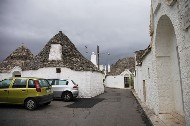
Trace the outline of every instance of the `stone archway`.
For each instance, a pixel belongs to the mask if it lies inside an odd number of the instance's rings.
[[[19,71],[15,71],[12,73],[12,77],[21,77],[21,73]]]
[[[182,97],[181,85],[179,67],[179,59],[177,53],[177,41],[176,36],[173,25],[169,17],[165,15],[159,19],[159,21],[157,27],[155,43],[155,51],[156,61],[157,81],[158,88],[159,106],[159,113],[177,113],[181,115],[184,115]]]

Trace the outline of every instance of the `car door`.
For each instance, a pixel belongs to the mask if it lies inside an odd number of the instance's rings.
[[[27,90],[26,85],[27,79],[15,79],[14,83],[12,84],[12,88],[9,88],[9,92],[8,99],[10,103],[12,103],[23,104],[25,99],[27,96]]]
[[[61,97],[63,92],[63,90],[64,92],[67,87],[68,83],[68,81],[66,80],[54,80],[54,82],[52,86],[53,91],[54,95],[54,97]]]
[[[8,102],[8,101],[9,87],[12,81],[12,79],[7,79],[0,81],[0,102],[4,103]]]

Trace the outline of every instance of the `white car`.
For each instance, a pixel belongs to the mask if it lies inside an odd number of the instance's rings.
[[[65,101],[67,102],[72,100],[72,99],[77,97],[79,92],[78,90],[78,86],[73,80],[63,79],[48,79],[49,83],[52,85],[53,95],[54,93],[54,98],[62,98],[64,102]]]

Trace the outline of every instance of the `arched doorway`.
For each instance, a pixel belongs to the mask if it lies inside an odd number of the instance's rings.
[[[179,67],[179,59],[177,53],[177,41],[173,25],[169,17],[165,15],[160,18],[157,27],[155,43],[155,51],[156,61],[157,81],[158,88],[159,104],[159,113],[173,113],[173,112],[177,113],[181,115],[184,115],[183,108],[182,96],[181,85]]]
[[[12,77],[21,77],[21,73],[19,71],[15,71],[12,73]]]

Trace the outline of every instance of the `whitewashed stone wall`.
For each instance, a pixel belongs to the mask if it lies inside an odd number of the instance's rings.
[[[104,92],[103,79],[103,74],[98,72],[82,71],[74,71],[70,69],[66,68],[61,68],[61,73],[56,73],[56,68],[52,68],[54,67],[50,68],[41,68],[37,70],[23,71],[22,70],[22,74],[21,72],[22,77],[36,77],[50,79],[70,79],[76,82],[79,86],[79,97],[84,98],[89,98],[94,97],[98,95],[103,93]],[[5,74],[0,74],[0,79],[9,78],[7,77],[12,77],[12,73],[3,73]]]
[[[106,87],[117,88],[125,88],[124,79],[124,77],[128,77],[130,80],[131,78],[132,73],[127,69],[119,75],[115,76],[111,76],[111,75],[106,77],[105,81],[105,85]],[[131,86],[129,83],[129,88],[131,88]]]
[[[49,56],[49,60],[62,60],[62,46],[59,44],[51,44],[51,46]]]
[[[168,6],[164,1],[153,0],[154,22],[154,28],[155,28],[154,32],[152,50],[143,60],[142,66],[136,66],[136,71],[135,82],[134,87],[139,97],[143,101],[145,101],[149,108],[153,110],[157,114],[164,112],[170,112],[173,110],[177,112],[183,116],[185,116],[186,121],[186,125],[190,126],[190,78],[190,42],[189,44],[190,36],[190,29],[184,30],[182,21],[181,16],[181,12],[180,7],[184,1],[180,1],[172,6]],[[143,79],[146,86],[146,102],[145,97],[143,93]],[[162,19],[161,25],[159,27],[159,21],[164,17],[169,17],[169,23],[166,19]],[[170,28],[174,27],[175,34],[170,32],[174,31]],[[168,25],[172,25],[172,27],[168,27]]]
[[[142,66],[136,66],[135,69],[136,73],[135,77],[134,81],[135,79],[134,84],[134,88],[136,92],[137,93],[139,98],[143,101],[143,94],[142,89],[143,91],[142,87],[143,83],[142,76]]]
[[[155,70],[159,70],[158,63],[156,68],[156,64],[157,62],[155,56],[157,56],[157,52],[155,51],[156,41],[156,35],[160,34],[155,32],[156,31],[160,18],[164,16],[168,16],[171,21],[174,28],[175,33],[177,42],[178,49],[177,53],[179,53],[179,66],[180,64],[179,74],[181,75],[181,79],[182,85],[181,87],[178,87],[180,85],[175,85],[176,82],[177,84],[180,80],[179,76],[177,77],[176,78],[174,73],[172,76],[177,79],[173,80],[175,91],[179,91],[180,89],[182,87],[182,100],[183,104],[177,104],[178,102],[179,101],[175,101],[177,105],[177,106],[181,106],[180,105],[184,107],[184,112],[186,121],[186,125],[190,125],[190,78],[190,40],[190,28],[184,31],[183,24],[182,14],[184,10],[182,10],[185,0],[179,1],[177,1],[174,5],[170,6],[169,6],[164,2],[166,1],[159,1],[153,0],[154,20],[154,28],[155,28],[154,32],[152,49],[153,53],[152,61],[153,65],[153,70],[155,73],[155,79],[154,79],[152,84],[155,85],[157,84],[159,77],[157,74],[158,71],[156,72]],[[178,95],[180,93],[174,92],[174,97]],[[174,64],[172,69],[176,69]],[[163,51],[161,50],[156,50],[161,52]],[[171,59],[175,60],[177,59],[173,58]],[[166,105],[164,106],[168,107],[170,106]],[[172,54],[171,57],[173,57]],[[167,99],[164,100],[167,101]]]
[[[96,59],[96,55],[93,51],[91,57],[91,61],[96,67],[97,65],[97,60],[96,62],[97,57]]]
[[[22,69],[21,68],[16,66],[16,67],[13,68],[13,69],[6,73],[0,73],[0,80],[4,80],[2,79],[13,77],[13,73],[16,72],[20,73],[22,76]]]
[[[100,94],[104,93],[104,88],[103,83],[104,75],[97,72],[88,72],[88,73],[90,76],[90,93],[88,93],[92,96],[90,97],[94,97]]]
[[[142,64],[143,68],[142,66],[142,77],[144,81],[145,79],[146,95],[146,103],[151,109],[155,111],[155,113],[158,113],[158,105],[159,101],[158,96],[158,87],[157,87],[158,85],[154,83],[155,76],[155,72],[153,68],[154,63],[153,65],[152,60],[153,54],[151,51],[145,58]]]
[[[124,76],[117,75],[119,76],[107,76],[105,81],[105,85],[106,87],[117,88],[124,88]]]

